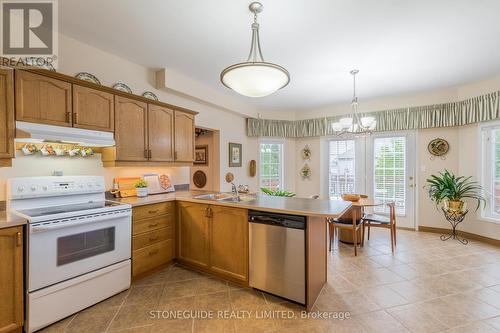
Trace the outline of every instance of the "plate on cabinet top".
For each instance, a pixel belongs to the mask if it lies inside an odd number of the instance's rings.
[[[142,94],[143,97],[153,100],[158,101],[160,100],[158,98],[153,92],[147,91]]]
[[[78,79],[96,84],[101,85],[101,83],[97,77],[90,73],[85,72],[81,72],[77,74],[74,76]]]
[[[119,83],[114,84],[112,88],[120,91],[132,94],[132,92],[131,88],[127,85],[123,83],[119,82]]]

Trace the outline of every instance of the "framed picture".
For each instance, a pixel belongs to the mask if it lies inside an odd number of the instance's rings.
[[[229,143],[229,167],[241,167],[242,165],[242,144],[234,143]]]
[[[195,147],[195,159],[194,164],[201,165],[208,165],[208,145],[200,145]]]

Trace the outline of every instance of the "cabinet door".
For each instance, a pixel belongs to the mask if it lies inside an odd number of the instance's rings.
[[[71,85],[70,83],[20,70],[16,70],[15,77],[16,119],[22,121],[63,126],[72,126],[72,106]]]
[[[17,330],[20,331],[23,324],[23,250],[22,227],[14,227],[10,228],[0,229],[0,322],[0,332],[9,332]]]
[[[112,94],[77,85],[73,85],[73,126],[80,128],[114,132],[114,97]]]
[[[147,161],[147,104],[142,102],[119,96],[115,96],[115,135],[117,160],[122,161]]]
[[[230,208],[218,206],[210,206],[212,211],[210,215],[212,216],[210,227],[210,269],[216,272],[241,281],[248,281],[248,227],[247,210],[236,208]]]
[[[194,160],[194,115],[178,111],[175,111],[175,160],[182,162],[193,162]]]
[[[14,157],[14,132],[15,128],[14,117],[14,105],[13,70],[9,69],[0,68],[0,158],[10,158]]]
[[[178,205],[178,257],[181,261],[185,261],[198,266],[207,268],[209,265],[209,220],[207,216],[207,205],[183,202],[179,202]]]
[[[174,112],[173,110],[150,104],[148,113],[148,127],[149,149],[149,159],[152,161],[173,161],[174,157],[173,149],[174,117]]]

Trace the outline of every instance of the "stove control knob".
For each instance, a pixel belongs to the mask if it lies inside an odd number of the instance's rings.
[[[79,184],[79,187],[82,188],[84,187],[84,184]]]
[[[37,190],[37,186],[33,185],[32,187],[31,185],[31,191],[36,191]]]
[[[23,192],[25,188],[24,186],[20,186],[16,189],[20,192]]]
[[[41,188],[45,191],[49,190],[48,189],[48,186],[46,185],[45,185]]]
[[[100,185],[102,184],[96,183],[96,187],[98,187],[98,188],[102,186]]]
[[[90,189],[91,188],[93,187],[92,183],[88,183],[87,185]]]

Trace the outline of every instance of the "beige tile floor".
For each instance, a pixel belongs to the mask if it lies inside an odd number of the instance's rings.
[[[314,308],[315,313],[329,313],[331,318],[301,318],[301,307],[264,293],[248,289],[239,288],[220,280],[196,273],[179,266],[172,266],[134,284],[131,289],[46,328],[43,332],[135,332],[319,332],[385,332],[500,332],[500,249],[486,244],[472,241],[466,246],[452,240],[441,242],[438,234],[404,231],[399,231],[397,251],[393,256],[389,248],[388,233],[384,230],[375,230],[357,257],[353,256],[352,248],[343,244],[337,245],[328,258],[328,282]],[[218,313],[242,315],[243,311],[249,311],[251,318],[233,319],[216,318]],[[187,319],[167,319],[168,311],[187,310]],[[151,318],[150,311],[157,311],[167,314],[160,318]],[[334,316],[347,312],[351,315],[349,319],[340,320]],[[205,319],[200,316],[213,313],[215,318]],[[276,318],[261,318],[264,314],[274,314]]]

